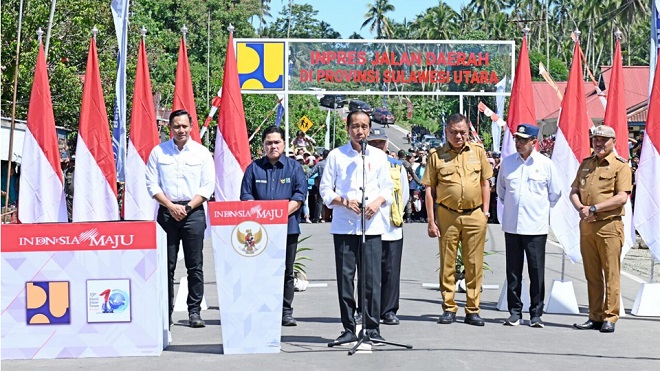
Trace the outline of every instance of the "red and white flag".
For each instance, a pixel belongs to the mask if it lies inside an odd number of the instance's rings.
[[[562,194],[560,199],[551,211],[550,220],[550,225],[555,235],[566,253],[573,262],[581,262],[579,223],[579,215],[572,205],[569,198],[572,183],[582,160],[590,155],[589,131],[593,124],[587,113],[582,70],[579,41],[575,41],[573,59],[566,89],[561,105],[555,144],[552,156],[552,161],[555,165],[559,173]]]
[[[20,184],[18,218],[23,223],[68,222],[63,176],[60,163],[60,157],[45,57],[43,46],[40,42],[31,94],[27,120],[27,128],[24,139],[22,161],[22,172],[20,178]]]
[[[129,140],[126,162],[124,216],[125,220],[155,220],[158,204],[148,193],[146,185],[146,165],[152,149],[159,144],[159,137],[156,125],[156,118],[152,92],[152,88],[144,39],[140,43],[134,89]]]
[[[660,78],[654,78],[649,101],[649,107],[640,160],[636,174],[636,190],[634,224],[641,237],[648,247],[655,259],[660,261]],[[660,63],[657,63],[654,76],[660,76]]]
[[[192,118],[190,137],[199,143],[202,143],[201,140],[196,109],[189,63],[185,41],[183,36],[180,43],[177,66],[173,102],[173,111],[184,109],[189,113]]]
[[[96,45],[93,37],[90,43],[85,76],[76,151],[76,166],[74,174],[74,192],[72,218],[74,222],[119,220],[119,215],[117,197],[117,184],[115,164],[112,147],[112,143],[100,76]]]
[[[623,81],[623,72],[621,51],[620,38],[616,43],[614,58],[609,84],[607,88],[607,102],[604,120],[604,124],[610,126],[614,129],[616,136],[616,141],[615,150],[618,155],[628,160],[629,156],[628,139],[628,128],[624,86]],[[633,223],[632,205],[629,198],[624,207],[625,213],[623,217],[624,229],[624,242],[621,255],[621,260],[623,260],[626,254],[635,243],[635,231]]]
[[[529,58],[528,53],[527,38],[525,35],[523,38],[518,61],[516,68],[510,99],[509,108],[502,144],[501,157],[503,158],[516,152],[516,149],[513,135],[519,125],[524,123],[534,125],[536,125],[536,118]]]
[[[215,192],[215,200],[220,201],[236,201],[240,199],[240,187],[245,170],[251,161],[251,157],[244,111],[238,76],[235,53],[233,43],[233,33],[230,31],[226,57],[223,80],[223,89],[219,115],[215,146],[216,187]]]

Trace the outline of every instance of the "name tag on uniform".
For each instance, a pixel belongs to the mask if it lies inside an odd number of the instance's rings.
[[[582,169],[583,172],[588,172],[591,170],[589,169]]]
[[[254,181],[257,183],[262,183],[267,184],[267,180],[264,180],[258,179]]]

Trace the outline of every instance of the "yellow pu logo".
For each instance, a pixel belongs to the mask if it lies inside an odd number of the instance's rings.
[[[239,77],[239,82],[241,89],[250,90],[284,90],[285,60],[285,44],[282,42],[237,42],[237,66]]]

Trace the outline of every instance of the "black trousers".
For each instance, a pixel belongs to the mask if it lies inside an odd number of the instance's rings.
[[[204,210],[201,206],[191,211],[187,217],[180,221],[176,221],[162,205],[158,210],[157,221],[167,234],[168,274],[169,312],[171,318],[174,307],[174,275],[180,243],[182,241],[185,265],[187,269],[188,289],[187,305],[189,313],[200,313],[204,290],[203,263],[203,242],[206,223]]]
[[[381,271],[382,275],[381,282],[381,318],[388,313],[396,314],[399,308],[400,286],[400,276],[402,256],[403,238],[393,241],[382,241],[382,250]]]
[[[367,236],[364,248],[360,249],[362,235],[344,235],[334,234],[334,240],[336,271],[338,294],[341,319],[344,329],[355,332],[356,328],[355,315],[356,308],[354,280],[357,266],[360,261],[361,251],[364,251],[364,268],[366,299],[367,305],[364,309],[363,316],[366,321],[366,330],[378,330],[380,317],[380,289],[382,252],[381,235]],[[358,276],[358,287],[362,278]]]
[[[288,234],[286,244],[286,255],[285,264],[284,285],[283,308],[283,315],[292,315],[293,311],[292,304],[294,296],[294,264],[295,260],[299,234]]]
[[[523,307],[521,297],[522,275],[525,254],[526,255],[530,282],[529,286],[530,292],[530,305],[529,312],[531,317],[541,316],[543,312],[545,289],[544,277],[545,265],[545,248],[547,235],[524,235],[505,233],[506,253],[507,291],[508,308],[510,313],[521,315]]]

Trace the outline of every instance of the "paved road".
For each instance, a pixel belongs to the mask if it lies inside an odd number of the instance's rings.
[[[406,224],[402,275],[400,319],[401,326],[382,326],[382,335],[388,340],[409,343],[415,347],[411,351],[389,346],[378,347],[371,352],[361,352],[349,358],[346,353],[348,347],[328,348],[326,344],[341,333],[337,300],[332,243],[328,224],[304,224],[302,236],[312,235],[303,245],[314,249],[304,253],[313,259],[306,264],[312,284],[327,284],[327,287],[314,287],[296,295],[294,305],[298,327],[283,328],[281,353],[272,355],[223,355],[211,244],[205,247],[206,294],[210,308],[202,314],[208,325],[203,329],[192,329],[185,326],[187,313],[175,312],[172,343],[160,357],[108,359],[2,361],[2,370],[69,370],[73,369],[134,370],[215,370],[219,369],[274,370],[409,369],[453,369],[551,370],[564,369],[607,370],[613,369],[646,370],[660,370],[660,320],[656,318],[640,318],[628,314],[620,320],[615,334],[601,334],[596,331],[578,331],[571,328],[572,323],[586,321],[586,287],[581,265],[566,264],[566,279],[573,282],[581,315],[545,314],[546,328],[534,329],[527,326],[507,327],[501,325],[508,313],[496,310],[500,290],[486,289],[482,297],[482,316],[487,322],[485,327],[479,328],[463,324],[463,309],[458,312],[459,322],[451,325],[437,325],[436,318],[442,312],[439,291],[423,287],[423,283],[438,283],[437,242],[426,237],[425,224]],[[505,274],[503,235],[498,225],[490,225],[486,249],[495,253],[485,258],[494,272],[485,272],[485,285],[502,285]],[[560,276],[562,253],[549,243],[547,254],[546,288]],[[640,284],[629,277],[622,276],[622,293],[624,306],[629,312]],[[464,305],[465,294],[457,294],[459,305]],[[181,263],[177,271],[178,278],[184,274]]]

